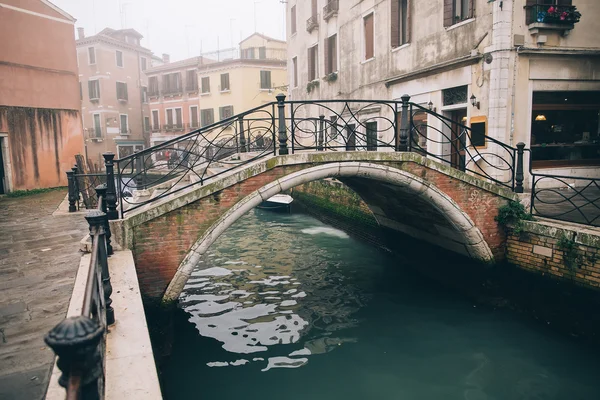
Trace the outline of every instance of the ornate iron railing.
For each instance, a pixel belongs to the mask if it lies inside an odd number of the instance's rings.
[[[105,184],[97,187],[98,208],[85,216],[89,224],[92,248],[85,289],[81,307],[81,314],[65,319],[52,329],[45,337],[45,341],[54,351],[58,358],[57,364],[62,373],[58,383],[66,389],[66,399],[104,399],[105,344],[108,326],[114,324],[115,318],[111,300],[112,288],[108,266],[108,258],[113,252],[110,240],[110,233],[106,205],[107,188]]]
[[[339,10],[339,0],[329,0],[323,9],[323,17],[326,21],[337,14]]]

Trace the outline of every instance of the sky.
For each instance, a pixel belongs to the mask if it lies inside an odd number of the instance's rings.
[[[164,53],[170,54],[172,62],[198,55],[200,51],[207,52],[237,46],[241,39],[251,35],[255,30],[255,22],[257,32],[279,39],[285,39],[285,23],[284,19],[285,5],[279,0],[94,0],[49,0],[53,3],[77,19],[75,27],[84,27],[86,35],[92,35],[107,27],[118,29],[123,28],[134,28],[144,36],[141,44],[160,56]]]

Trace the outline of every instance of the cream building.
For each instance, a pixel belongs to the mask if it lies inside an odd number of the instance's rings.
[[[288,54],[290,97],[295,100],[312,99],[380,99],[399,100],[403,94],[411,94],[411,101],[429,107],[457,122],[484,122],[487,135],[511,146],[523,141],[532,151],[533,168],[540,172],[600,177],[600,127],[598,119],[600,108],[600,37],[597,33],[600,4],[597,0],[491,0],[366,0],[356,3],[333,0],[291,1],[287,2]],[[486,143],[482,146],[494,152],[494,145]],[[319,80],[319,86],[312,84],[308,93],[308,83]],[[326,79],[334,74],[337,80]]]
[[[241,42],[238,48],[222,50],[174,63],[168,63],[147,71],[150,83],[150,105],[152,132],[152,144],[157,145],[193,130],[213,124],[255,107],[275,101],[275,94],[287,90],[286,51],[286,42],[255,33]],[[208,134],[217,135],[220,130]]]

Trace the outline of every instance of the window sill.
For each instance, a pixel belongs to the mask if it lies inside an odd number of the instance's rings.
[[[455,24],[445,28],[447,32],[463,26],[466,25],[467,25],[475,21],[475,18],[470,18],[456,23]]]
[[[403,44],[400,46],[392,49],[391,52],[392,53],[394,53],[406,48],[410,46],[410,42]]]
[[[221,90],[220,93],[223,94],[231,93],[231,90],[229,89],[225,90]]]
[[[210,94],[210,92],[205,92],[207,93],[201,93],[198,95],[203,96],[209,96]]]
[[[271,88],[261,88],[260,91],[263,92],[270,92],[274,90]]]
[[[363,65],[371,62],[375,60],[375,57],[372,57],[366,60],[362,61],[361,62],[362,66]]]
[[[559,24],[539,22],[535,22],[528,25],[528,29],[531,35],[535,35],[539,34],[542,30],[555,31],[559,31],[565,37],[570,31],[574,29],[574,24]]]

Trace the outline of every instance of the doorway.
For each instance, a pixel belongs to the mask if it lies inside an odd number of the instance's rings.
[[[4,140],[6,140],[4,138],[0,137],[0,195],[5,194],[6,194],[6,170],[5,166],[3,150],[5,146]]]
[[[451,146],[451,153],[450,162],[452,167],[462,171],[465,171],[465,151],[467,140],[466,138],[467,134],[465,127],[467,123],[467,109],[458,109],[450,112],[451,126],[451,132],[450,136]]]

